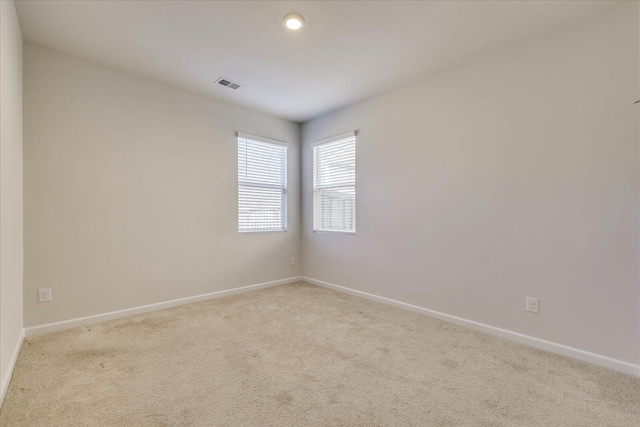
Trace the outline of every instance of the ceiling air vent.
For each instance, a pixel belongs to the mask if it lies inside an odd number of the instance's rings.
[[[241,85],[224,78],[220,78],[215,82],[223,86],[227,87],[231,89],[236,90],[241,87]]]

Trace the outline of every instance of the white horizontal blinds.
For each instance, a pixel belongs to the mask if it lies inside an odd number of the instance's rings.
[[[344,138],[325,143],[321,143],[313,147],[314,216],[313,221],[314,231],[328,231],[350,233],[355,233],[355,214],[356,210],[355,197],[355,166],[356,144],[355,135],[351,134]]]
[[[273,231],[286,231],[286,220],[287,146],[255,140],[239,135],[238,140],[238,232]]]

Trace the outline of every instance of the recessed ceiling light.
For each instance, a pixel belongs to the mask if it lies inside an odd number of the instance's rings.
[[[296,13],[291,13],[284,16],[283,21],[284,25],[289,29],[294,30],[298,30],[303,26],[304,22],[304,18],[300,15]]]

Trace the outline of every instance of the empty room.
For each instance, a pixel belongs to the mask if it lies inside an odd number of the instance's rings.
[[[624,1],[462,1],[122,1],[0,0],[0,427],[63,426],[363,426],[630,426],[640,426],[640,1]]]

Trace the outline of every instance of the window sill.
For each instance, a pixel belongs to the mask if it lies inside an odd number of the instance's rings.
[[[313,230],[313,233],[324,234],[331,234],[350,235],[354,235],[357,233],[354,231],[345,231],[325,230]]]
[[[246,230],[238,231],[238,234],[264,234],[281,233],[285,233],[288,231],[285,229],[281,230]]]

